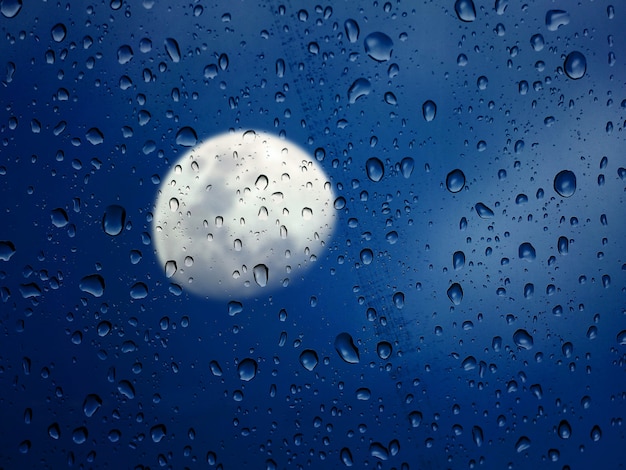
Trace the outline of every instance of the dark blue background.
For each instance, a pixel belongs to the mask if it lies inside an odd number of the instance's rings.
[[[625,356],[626,304],[624,196],[625,7],[604,1],[554,2],[475,1],[476,20],[463,23],[455,12],[455,2],[335,2],[318,6],[308,3],[108,1],[90,3],[26,2],[15,17],[0,16],[2,62],[0,176],[2,253],[16,252],[0,262],[0,468],[341,468],[348,449],[355,468],[622,468],[626,399]],[[337,195],[346,198],[331,242],[313,270],[288,288],[244,301],[242,313],[229,317],[227,303],[178,292],[165,277],[151,245],[151,216],[160,178],[186,149],[175,142],[178,130],[192,126],[201,141],[228,130],[257,129],[283,135],[319,156]],[[378,31],[394,42],[390,60],[379,62],[367,56],[363,40]],[[126,208],[125,230],[112,238],[102,228],[103,214],[112,203]],[[333,344],[340,333],[349,333],[360,353],[358,364],[344,363]],[[565,57],[579,50],[588,61],[585,76],[574,81],[563,72]],[[565,199],[554,190],[554,177],[564,169],[576,174],[576,193]],[[104,278],[105,291],[99,298],[80,289],[81,279],[94,273]],[[550,9],[567,9],[570,23],[549,31],[545,16]],[[466,176],[465,188],[456,194],[446,190],[446,175],[458,167]],[[347,90],[359,77],[370,81],[369,94],[350,103]],[[374,156],[384,163],[385,175],[378,183],[367,178],[366,161]],[[239,379],[238,366],[247,357],[257,362],[257,374],[250,382]],[[320,363],[310,372],[299,363],[301,352],[315,350]],[[360,26],[358,41],[349,42],[343,26],[351,18]],[[91,417],[83,409],[88,395],[97,394],[102,405]],[[438,105],[435,120],[425,121],[421,105],[429,99]],[[448,298],[447,290],[457,282],[464,294],[458,306]],[[164,46],[169,37],[177,41],[181,60],[174,61]],[[146,298],[131,299],[131,288],[140,281],[149,288]],[[380,341],[392,343],[392,355],[384,360],[376,352]],[[535,247],[535,260],[519,259],[523,242]],[[534,338],[530,350],[513,337],[521,329]],[[124,45],[133,49],[133,59],[122,65],[117,56]],[[64,24],[67,35],[58,43],[51,32],[56,24]],[[455,270],[452,259],[457,250],[465,254],[465,266]],[[488,220],[476,214],[477,202],[494,211]],[[86,136],[97,128],[105,138],[94,146]],[[533,51],[531,36],[542,34],[545,48]],[[568,254],[558,252],[558,237],[569,239]],[[359,254],[372,249],[374,262],[364,265]],[[400,163],[412,159],[414,171],[403,175]],[[275,71],[279,58],[286,63],[283,77]],[[135,391],[132,398],[122,393],[129,382]],[[534,295],[524,296],[525,285],[534,284]],[[58,221],[59,208],[67,214],[67,223]],[[211,372],[212,361],[220,365],[221,375]],[[521,81],[529,83],[526,95],[519,92]],[[572,435],[561,435],[566,420]],[[517,449],[526,438],[531,447]]]

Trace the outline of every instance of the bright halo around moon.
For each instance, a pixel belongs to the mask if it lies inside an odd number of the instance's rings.
[[[162,180],[156,201],[153,222],[153,237],[158,258],[166,276],[190,292],[216,299],[251,297],[286,286],[314,263],[332,233],[335,217],[332,186],[322,168],[300,147],[276,136],[255,131],[222,133],[193,148],[179,159]]]

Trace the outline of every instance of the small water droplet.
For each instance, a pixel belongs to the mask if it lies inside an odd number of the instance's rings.
[[[166,435],[166,429],[165,425],[161,424],[157,424],[150,429],[150,434],[153,442],[157,443],[161,441]]]
[[[463,268],[465,264],[465,255],[463,251],[458,251],[453,254],[453,267],[455,270],[459,270]]]
[[[529,438],[525,436],[521,436],[518,440],[515,445],[516,453],[520,453],[527,449],[531,446],[531,442]]]
[[[558,434],[560,438],[564,439],[568,439],[571,435],[572,430],[570,425],[567,420],[563,420],[559,423],[558,430]]]
[[[94,394],[90,394],[86,396],[86,397],[83,403],[83,411],[86,417],[90,418],[99,410],[102,404],[102,399],[98,395]]]
[[[541,34],[536,34],[531,37],[530,42],[532,47],[534,51],[538,52],[544,49],[545,41]]]
[[[353,82],[348,91],[348,98],[350,103],[353,104],[360,98],[366,96],[370,93],[371,89],[371,83],[367,79],[363,78],[359,78]]]
[[[343,464],[347,467],[352,467],[353,465],[353,458],[351,453],[349,449],[345,447],[341,449],[340,454],[340,458]]]
[[[377,344],[377,353],[380,358],[380,359],[385,360],[389,358],[391,356],[392,352],[392,344],[386,341],[382,341]]]

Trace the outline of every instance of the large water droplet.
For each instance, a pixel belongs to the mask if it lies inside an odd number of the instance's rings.
[[[475,205],[475,209],[480,218],[484,219],[488,219],[494,216],[494,212],[491,209],[481,202],[480,202]]]
[[[530,42],[532,47],[534,51],[538,52],[544,49],[545,41],[541,34],[536,34],[531,37]]]
[[[416,428],[421,424],[423,417],[422,413],[418,411],[413,411],[408,416],[411,427]]]
[[[518,252],[519,258],[524,260],[531,261],[536,258],[536,251],[533,245],[528,242],[523,242],[519,247]]]
[[[353,43],[357,42],[360,32],[360,29],[357,22],[352,19],[347,19],[344,24],[346,35],[349,41]]]
[[[314,350],[308,349],[303,351],[300,355],[299,360],[302,366],[307,370],[312,371],[317,365],[319,361],[317,353]]]
[[[180,62],[181,56],[179,46],[176,40],[172,38],[166,38],[164,42],[165,49],[172,62],[176,63]]]
[[[96,297],[100,297],[104,294],[105,284],[103,277],[98,274],[93,274],[83,277],[79,283],[79,287],[82,291],[90,294]]]
[[[117,53],[118,63],[122,64],[123,65],[131,61],[133,57],[133,51],[131,47],[127,45],[123,45],[118,49]]]
[[[104,136],[101,130],[97,128],[92,128],[87,131],[87,132],[85,136],[86,140],[93,145],[98,145],[102,144],[104,140]]]
[[[363,78],[359,78],[353,82],[348,91],[348,98],[350,103],[353,104],[360,98],[366,96],[370,93],[371,89],[371,83],[367,79]]]
[[[255,281],[258,286],[262,287],[266,287],[269,277],[269,271],[268,267],[264,264],[259,264],[253,267],[253,276]]]
[[[458,251],[453,254],[453,266],[455,270],[460,270],[458,269],[464,268],[463,267],[465,263],[465,255],[463,251]]]
[[[560,236],[558,240],[557,247],[558,245],[558,251],[561,255],[565,255],[568,253],[569,243],[568,238],[563,236]]]
[[[339,334],[336,338],[334,344],[336,350],[340,357],[347,363],[351,364],[355,364],[360,361],[360,357],[358,349],[354,343],[353,338],[349,334],[344,332]]]
[[[378,182],[383,178],[384,174],[384,166],[382,162],[376,157],[371,157],[366,162],[366,169],[367,175],[370,180],[374,182]]]
[[[452,193],[457,193],[461,191],[464,187],[466,181],[464,173],[459,169],[455,169],[449,173],[446,178],[446,186],[448,190]]]
[[[483,433],[482,429],[478,426],[473,426],[472,431],[472,437],[475,443],[478,447],[481,447],[484,440]]]
[[[423,103],[422,108],[423,116],[425,120],[425,121],[429,122],[434,120],[436,116],[437,108],[436,103],[431,100],[427,100],[427,101]]]
[[[353,465],[353,458],[351,453],[349,449],[345,447],[341,449],[340,454],[340,458],[343,464],[347,467],[352,467]]]
[[[568,54],[564,62],[564,68],[565,72],[570,79],[576,80],[581,79],[585,74],[587,65],[585,56],[581,52],[577,51],[574,51]]]
[[[400,166],[401,172],[404,178],[408,179],[411,175],[413,171],[415,163],[413,158],[409,157],[406,157],[401,160]]]
[[[626,345],[626,330],[623,330],[619,332],[616,338],[617,343],[620,345]]]
[[[51,33],[52,39],[56,42],[61,42],[65,39],[67,32],[67,30],[64,24],[60,23],[58,23],[51,29]]]
[[[463,291],[461,285],[458,283],[454,283],[448,288],[447,292],[448,298],[452,301],[454,305],[459,305],[461,302],[463,298]]]
[[[123,231],[125,224],[126,211],[121,205],[111,205],[106,208],[102,221],[102,227],[105,233],[111,236],[117,236]]]
[[[393,42],[389,36],[381,32],[374,32],[367,36],[364,41],[365,50],[369,57],[379,62],[388,61],[391,57],[393,46]]]
[[[63,208],[57,208],[51,211],[51,221],[54,226],[58,228],[61,228],[65,226],[69,223],[69,218],[66,212]]]
[[[556,31],[560,27],[569,24],[570,20],[569,13],[563,10],[549,10],[546,14],[545,21],[548,31]]]
[[[382,341],[378,343],[377,348],[377,353],[380,358],[384,360],[388,359],[391,356],[392,352],[392,344],[386,341]]]
[[[516,453],[520,453],[527,449],[531,446],[531,442],[529,438],[525,436],[521,436],[518,440],[515,445]]]
[[[571,171],[567,170],[563,170],[556,175],[554,179],[554,189],[560,196],[565,197],[571,197],[576,190],[576,178],[575,174]]]
[[[568,439],[571,435],[572,430],[570,425],[567,420],[563,420],[559,423],[558,430],[558,434],[560,438],[564,439]]]
[[[524,329],[518,329],[513,335],[513,340],[517,346],[523,349],[530,350],[533,346],[534,342],[533,341],[533,337]]]
[[[193,147],[197,142],[197,135],[195,130],[191,127],[185,126],[178,131],[176,135],[176,143],[181,146],[186,147]]]
[[[166,429],[165,425],[161,424],[157,424],[150,429],[150,434],[153,442],[157,443],[161,441],[166,435]]]
[[[22,7],[22,0],[2,0],[0,3],[0,13],[7,18],[14,18],[20,11]]]
[[[10,241],[0,241],[0,260],[4,261],[8,261],[15,253],[16,251],[15,245]]]
[[[257,370],[257,362],[250,358],[246,358],[241,361],[238,365],[237,369],[240,380],[246,381],[250,381],[256,376]]]
[[[476,11],[475,6],[472,0],[456,0],[454,7],[456,13],[459,19],[464,22],[473,22],[476,18]]]
[[[89,418],[91,417],[98,411],[102,404],[102,399],[98,395],[94,394],[88,394],[83,403],[83,411],[85,415]]]

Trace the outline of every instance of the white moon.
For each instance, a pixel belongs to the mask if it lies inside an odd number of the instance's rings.
[[[333,205],[334,197],[330,181],[320,166],[295,144],[266,133],[248,131],[221,134],[192,149],[181,157],[162,180],[156,201],[152,227],[157,256],[166,276],[196,294],[219,299],[250,297],[287,285],[315,261],[332,233],[335,216]]]

